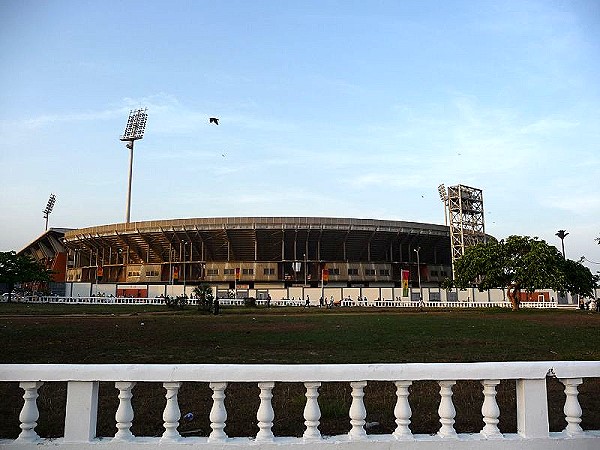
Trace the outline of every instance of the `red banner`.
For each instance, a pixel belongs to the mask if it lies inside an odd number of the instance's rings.
[[[240,280],[240,268],[235,268],[235,278],[236,280]]]

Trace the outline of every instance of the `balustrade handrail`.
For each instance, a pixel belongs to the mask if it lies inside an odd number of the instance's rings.
[[[443,379],[472,380],[492,378],[513,379],[542,379],[549,375],[560,377],[600,377],[600,361],[536,361],[534,362],[489,362],[458,364],[452,363],[351,364],[331,364],[313,365],[307,364],[289,365],[267,364],[186,364],[180,365],[162,364],[6,364],[0,367],[0,381],[138,381],[143,382],[187,381],[208,382],[216,381],[247,382],[276,381],[287,382],[321,381],[326,382],[334,381],[345,382],[359,380],[373,381],[408,380],[439,380]]]

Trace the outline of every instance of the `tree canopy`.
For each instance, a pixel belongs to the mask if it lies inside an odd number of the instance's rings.
[[[514,310],[519,308],[521,290],[532,292],[537,289],[547,289],[585,296],[592,296],[598,279],[588,269],[579,262],[564,259],[558,249],[537,238],[513,235],[504,240],[475,245],[466,249],[464,255],[455,261],[454,270],[454,285],[460,288],[476,286],[481,290],[493,288],[507,288],[508,296]]]
[[[27,282],[42,282],[51,281],[51,272],[43,267],[35,260],[31,257],[27,255],[19,255],[13,251],[7,252],[0,252],[0,283],[6,283],[9,290],[9,300],[12,292],[16,284]]]
[[[213,312],[214,302],[214,298],[212,288],[207,284],[202,284],[195,287],[193,293],[198,299],[197,306],[198,310],[203,310],[209,312]]]

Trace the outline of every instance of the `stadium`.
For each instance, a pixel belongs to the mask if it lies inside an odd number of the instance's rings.
[[[400,286],[401,270],[408,270],[415,285],[420,276],[422,282],[437,284],[451,274],[450,232],[448,226],[410,222],[362,219],[295,217],[230,217],[183,219],[120,223],[66,231],[62,240],[67,257],[66,281],[70,283],[113,284],[127,284],[121,290],[147,291],[151,285],[192,285],[207,283],[222,289],[240,289],[283,288],[298,285],[317,287],[323,283],[338,287]]]
[[[219,294],[233,290],[236,296],[254,296],[285,289],[288,296],[300,286],[302,295],[314,288],[336,288],[341,296],[345,289],[393,289],[381,295],[392,296],[395,288],[416,288],[431,287],[438,288],[446,278],[452,278],[452,262],[463,253],[466,247],[485,240],[482,190],[461,185],[446,188],[441,184],[438,189],[446,211],[447,225],[391,220],[319,217],[232,217],[176,219],[117,223],[78,229],[51,228],[19,252],[30,255],[54,272],[54,283],[49,287],[54,294],[73,296],[111,295],[127,297],[147,297],[188,294],[199,284],[209,284]]]

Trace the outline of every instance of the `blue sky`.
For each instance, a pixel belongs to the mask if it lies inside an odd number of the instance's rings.
[[[125,221],[128,151],[120,140],[130,108],[149,107],[145,139],[136,143],[131,220],[221,216],[332,216],[444,223],[444,210],[437,193],[438,184],[463,184],[483,189],[487,232],[501,239],[512,234],[538,236],[559,247],[556,231],[564,228],[571,234],[565,239],[566,257],[600,262],[600,247],[593,241],[600,233],[600,1],[171,1],[0,1],[0,250],[20,249],[44,231],[43,211],[50,192],[58,195],[50,226],[75,228]],[[208,125],[209,116],[221,117],[220,126]]]

